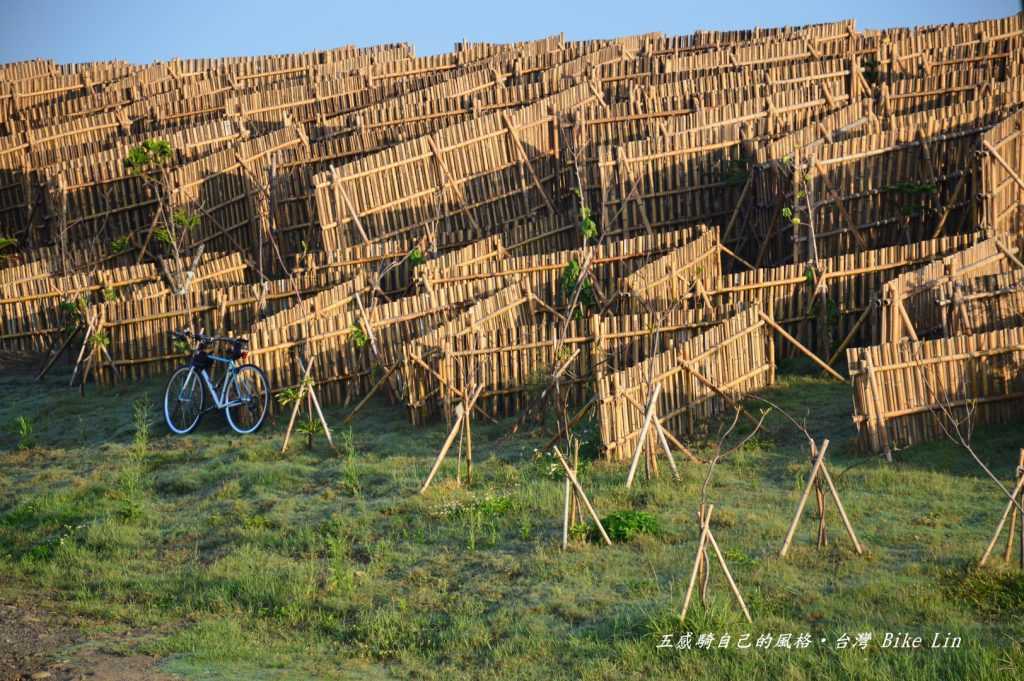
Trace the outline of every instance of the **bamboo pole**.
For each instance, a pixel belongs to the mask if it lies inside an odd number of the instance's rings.
[[[1014,169],[1014,168],[1007,163],[993,146],[986,140],[982,140],[982,145],[1003,168],[1018,185],[1022,189],[1024,189],[1024,182]]]
[[[301,391],[306,388],[306,382],[313,364],[312,359],[309,364],[305,366],[303,376],[299,384],[299,389],[300,393],[295,402],[289,421],[281,451],[282,455],[286,452],[288,445],[299,410],[301,406],[302,398]]]
[[[419,491],[421,494],[425,492],[433,478],[435,476],[449,449],[460,431],[464,414],[464,409],[461,403],[457,408],[457,418],[444,443],[427,477]]]
[[[324,433],[332,449],[335,448],[331,432],[324,415],[313,385],[308,386],[310,400],[324,430]],[[310,358],[310,367],[312,366],[315,356]],[[300,367],[302,366],[302,362],[300,358]]]
[[[685,618],[691,602],[693,590],[695,586],[699,570],[704,553],[710,528],[710,520],[714,505],[709,505],[703,515],[701,525],[701,532],[698,545],[698,549],[694,561],[689,582],[680,616],[680,622],[685,622]]]
[[[465,419],[469,412],[471,410],[483,388],[483,384],[479,385],[471,396],[468,403],[461,403],[456,406],[456,420],[439,453],[427,477],[419,491],[421,494],[425,492],[434,477],[438,471],[444,459],[456,437],[465,425]]]
[[[1007,518],[1012,510],[1015,506],[1017,497],[1024,489],[1024,475],[1018,481],[1018,482],[1010,496],[1010,500],[1007,505],[997,526],[994,534],[979,562],[979,566],[984,566],[988,559],[1001,533]]]
[[[680,364],[683,370],[688,373],[724,400],[728,404],[742,413],[749,421],[756,426],[760,425],[757,419],[752,416],[745,408],[699,372],[691,367],[688,360],[683,360]]]
[[[834,500],[841,518],[858,555],[863,555],[863,549],[855,533],[852,525],[846,513],[836,488],[824,461],[821,466],[821,473],[824,477]],[[822,459],[824,456],[824,450],[822,450]]]
[[[674,480],[678,481],[680,478],[674,457],[666,439],[664,430],[659,420],[655,416],[654,423],[654,427],[658,436],[659,441],[667,456]]]
[[[572,503],[573,487],[567,474],[564,483],[564,503],[563,520],[562,543],[562,551],[566,550],[568,546],[568,541],[570,525],[570,511]]]
[[[711,545],[714,550],[721,568],[724,572],[731,590],[739,604],[748,623],[752,623],[752,619],[747,608],[740,592],[729,570],[719,547],[708,524],[708,532],[707,537]]]
[[[787,554],[807,501],[816,479],[820,468],[824,460],[824,455],[830,443],[826,438],[819,449],[812,444],[812,453],[815,457],[814,463],[798,505],[793,519],[789,527],[782,547],[779,554],[782,559]]]
[[[846,348],[852,341],[860,327],[862,326],[868,317],[873,307],[873,304],[868,304],[847,335],[826,363],[831,366],[838,359]]]
[[[660,394],[662,387],[660,383],[655,383],[650,395],[642,426],[636,446],[633,455],[627,477],[626,483],[626,487],[630,488],[633,482],[640,458],[641,454],[645,448],[648,433],[657,404],[657,399]]]
[[[578,495],[594,521],[605,543],[610,546],[612,543],[605,530],[597,514],[583,490],[574,473],[570,468],[564,457],[556,446],[554,452],[558,458]]]
[[[799,350],[810,358],[828,373],[841,382],[846,383],[849,382],[844,378],[828,364],[822,360],[804,346],[795,338],[787,332],[770,317],[759,310],[758,313],[763,320],[790,342]]]
[[[571,429],[576,426],[598,402],[598,398],[595,394],[569,421],[567,425],[563,427],[560,431],[545,444],[543,448],[545,450],[558,442],[562,437],[566,436]]]
[[[68,336],[65,337],[56,351],[52,353],[45,364],[36,377],[35,381],[41,381],[52,366],[66,350],[74,339],[82,330],[82,326],[79,321]]]
[[[379,389],[383,385],[387,382],[391,375],[401,367],[401,363],[395,363],[371,389],[342,421],[343,425],[349,423],[360,409],[366,404]]]

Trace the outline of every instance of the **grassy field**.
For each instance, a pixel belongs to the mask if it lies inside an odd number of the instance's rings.
[[[787,560],[776,557],[808,470],[802,436],[777,415],[768,417],[769,428],[716,470],[709,498],[715,503],[714,531],[753,615],[754,625],[744,623],[716,566],[712,572],[711,603],[693,607],[684,625],[677,618],[699,535],[694,515],[705,467],[683,464],[681,483],[667,477],[625,490],[623,467],[588,461],[581,478],[600,514],[636,508],[654,515],[661,530],[611,547],[580,542],[563,554],[559,549],[563,483],[550,456],[537,452],[541,433],[506,437],[511,423],[474,426],[478,464],[471,487],[455,487],[450,464],[426,496],[415,494],[446,432],[442,423],[422,430],[409,426],[401,408],[379,402],[358,415],[349,432],[337,427],[338,453],[319,438],[308,451],[302,440],[281,456],[282,419],[253,436],[237,436],[213,413],[191,437],[171,437],[159,421],[147,431],[138,424],[156,416],[162,380],[108,390],[92,388],[85,400],[55,377],[41,386],[15,371],[0,375],[0,599],[33,601],[75,616],[85,635],[119,654],[157,656],[164,671],[195,679],[472,678],[549,679],[1024,679],[1024,578],[1012,568],[972,569],[1005,505],[1000,493],[963,451],[941,442],[899,452],[891,465],[855,452],[848,387],[800,373],[785,374],[767,396],[807,419],[813,434],[830,438],[831,470],[867,553],[855,556],[837,518],[830,516],[830,547],[820,550],[811,542],[816,523],[809,511]],[[1004,481],[1011,479],[1024,427],[978,429],[977,450]],[[958,649],[891,650],[879,647],[885,632],[909,632],[929,645],[935,632],[961,637]],[[737,649],[739,637],[807,633],[813,642],[806,649]],[[664,635],[714,633],[712,650],[658,648]],[[837,637],[872,632],[867,649],[836,650]],[[327,419],[338,425],[346,410],[333,407]],[[733,637],[729,648],[718,648],[723,632]]]

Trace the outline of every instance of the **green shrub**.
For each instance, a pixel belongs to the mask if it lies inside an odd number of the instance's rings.
[[[610,539],[615,542],[625,542],[630,541],[640,534],[657,535],[660,531],[660,527],[656,517],[646,512],[628,510],[615,512],[604,517],[601,522]],[[596,527],[590,531],[591,541],[599,539],[599,534]]]

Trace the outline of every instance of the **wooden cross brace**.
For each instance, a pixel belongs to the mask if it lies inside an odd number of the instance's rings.
[[[570,517],[573,504],[580,502],[584,505],[599,531],[606,545],[611,545],[612,543],[603,526],[597,513],[585,493],[575,474],[575,470],[569,466],[563,455],[556,446],[553,450],[564,470],[566,475],[564,516],[563,517],[563,531],[562,546],[563,550],[567,548]],[[569,497],[574,492],[575,496]]]
[[[667,458],[675,480],[679,480],[679,475],[675,460],[667,441],[660,420],[656,418],[657,404],[662,388],[661,383],[655,383],[649,394],[643,424],[640,431],[627,476],[626,484],[627,488],[631,488],[642,453],[646,451],[645,462],[645,469],[648,479],[653,475],[657,475],[656,454],[657,450],[651,446],[648,437],[650,429],[653,426],[657,441]]]
[[[702,505],[698,515],[701,528],[700,538],[680,616],[680,622],[684,622],[689,608],[699,572],[703,570],[706,577],[708,564],[707,549],[709,543],[714,552],[720,566],[725,575],[731,591],[736,599],[747,621],[752,624],[751,617],[740,592],[729,570],[718,544],[713,535],[710,524],[714,505]],[[702,599],[705,595],[706,587],[702,592]]]
[[[314,354],[306,365],[301,358],[296,359],[303,373],[299,385],[299,394],[295,401],[286,432],[281,452],[282,454],[286,452],[299,410],[305,400],[307,407],[307,414],[311,419],[314,411],[320,422],[330,446],[334,448],[333,438],[315,391],[313,382],[308,379],[315,360]]]
[[[813,445],[811,454],[813,463],[811,471],[800,500],[794,517],[791,523],[779,555],[784,558],[788,552],[812,488],[816,486],[819,510],[819,546],[823,546],[826,540],[824,523],[825,497],[818,476],[822,476],[835,503],[844,525],[858,555],[863,555],[863,549],[856,536],[851,523],[846,513],[833,481],[825,463],[825,455],[829,445],[829,439],[824,439],[820,446]]]
[[[1021,449],[1019,457],[1019,464],[1017,468],[1017,482],[992,538],[979,562],[979,566],[985,565],[997,542],[1008,517],[1010,518],[1010,523],[1004,555],[1004,562],[1009,563],[1012,555],[1016,528],[1021,511],[1024,506],[1024,449]],[[1021,569],[1024,569],[1024,518],[1020,518],[1019,528],[1021,543],[1020,541],[1019,561]]]
[[[484,386],[480,383],[467,399],[456,406],[456,419],[428,475],[419,491],[420,495],[424,493],[437,473],[449,450],[460,432],[465,428],[467,440],[467,460],[471,470],[472,453],[470,415]]]

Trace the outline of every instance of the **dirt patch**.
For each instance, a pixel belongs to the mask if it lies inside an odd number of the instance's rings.
[[[0,603],[0,681],[173,681],[179,678],[156,669],[157,658],[141,655],[123,656],[102,652],[102,642],[89,640],[70,622],[59,615],[24,603]]]

